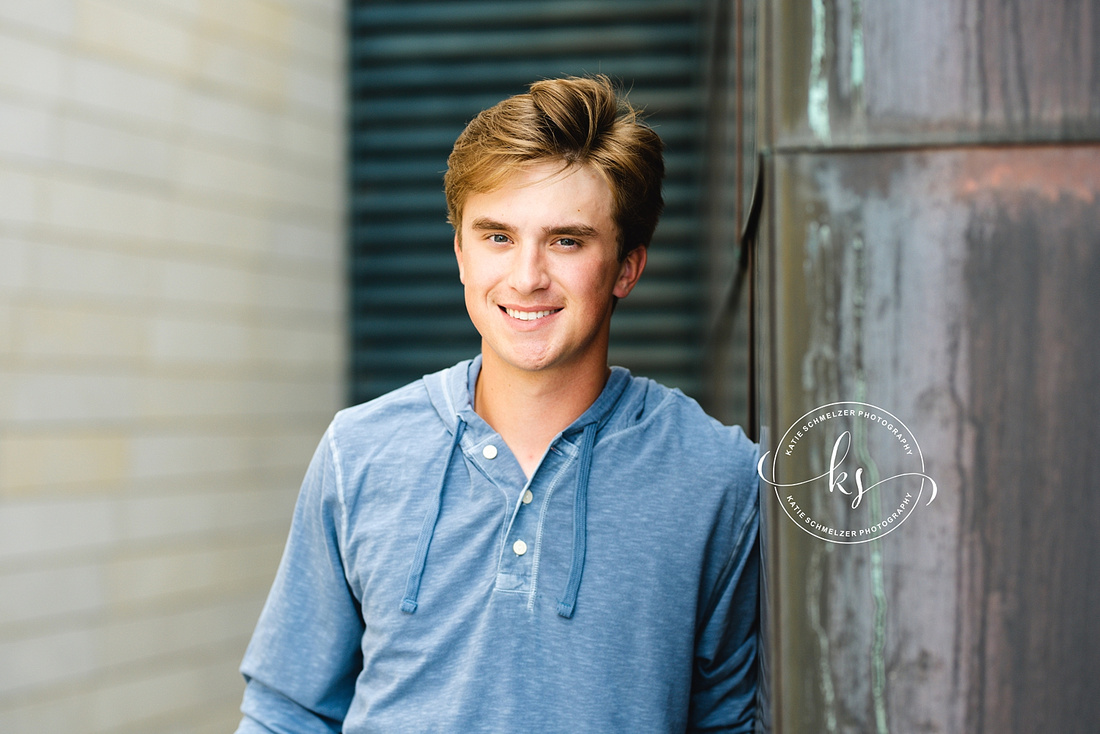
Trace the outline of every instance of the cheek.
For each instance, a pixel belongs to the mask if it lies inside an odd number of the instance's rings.
[[[492,262],[484,260],[472,260],[467,258],[461,270],[463,284],[468,295],[485,292],[491,289],[500,279],[500,274],[494,270]]]

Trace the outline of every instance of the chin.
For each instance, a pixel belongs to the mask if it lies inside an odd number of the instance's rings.
[[[553,365],[555,355],[543,353],[533,353],[501,352],[493,349],[496,360],[512,368],[528,372],[536,372],[541,371]]]

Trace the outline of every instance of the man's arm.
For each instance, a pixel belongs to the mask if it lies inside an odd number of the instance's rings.
[[[754,727],[757,677],[757,650],[759,575],[758,525],[759,519],[755,467],[750,459],[748,471],[739,472],[735,486],[745,494],[742,509],[734,524],[734,544],[705,608],[696,643],[689,732],[752,732]]]
[[[356,679],[363,663],[360,648],[363,626],[358,603],[348,586],[338,540],[343,516],[342,497],[331,428],[315,453],[300,492],[286,548],[273,585],[240,669],[247,682],[242,709],[244,715],[237,734],[276,732],[339,732],[354,693]]]

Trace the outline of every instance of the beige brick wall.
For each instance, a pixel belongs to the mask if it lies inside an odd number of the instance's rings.
[[[275,569],[298,485],[320,434],[343,396],[343,8],[337,0],[3,0],[0,4],[0,733],[232,732],[243,686],[236,669]]]

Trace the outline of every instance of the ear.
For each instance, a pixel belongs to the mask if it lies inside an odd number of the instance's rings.
[[[639,246],[629,252],[621,264],[618,277],[612,294],[618,298],[624,298],[632,291],[644,270],[647,260],[647,246]]]
[[[463,254],[461,246],[459,233],[456,231],[454,238],[454,250],[458,266],[460,283],[465,284],[464,275],[464,271]]]

